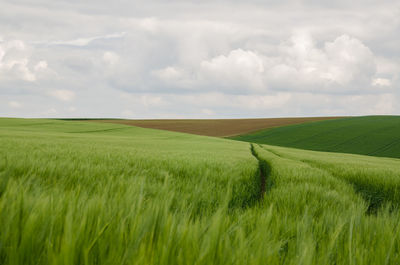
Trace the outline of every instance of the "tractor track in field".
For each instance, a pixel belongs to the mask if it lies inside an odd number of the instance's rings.
[[[386,200],[383,192],[379,190],[372,189],[367,186],[345,178],[331,170],[327,169],[323,166],[314,161],[310,160],[298,160],[314,168],[325,171],[327,173],[336,178],[344,181],[348,184],[352,186],[354,191],[362,197],[368,206],[366,214],[370,215],[372,214],[376,214],[378,210],[382,207],[387,200]]]
[[[341,180],[346,182],[347,184],[352,186],[355,192],[361,196],[367,204],[368,208],[366,212],[367,215],[376,214],[378,210],[384,205],[385,201],[384,197],[381,193],[381,191],[371,190],[357,182],[347,179],[339,175],[333,171],[328,169],[316,162],[311,160],[301,159],[297,159],[289,157],[283,156],[262,146],[263,149],[276,155],[283,158],[288,159],[295,161],[301,162],[313,168],[321,170],[333,177]]]
[[[261,159],[255,150],[254,145],[250,143],[250,149],[253,156],[258,160],[259,166],[259,173],[260,177],[259,184],[259,199],[262,200],[268,188],[272,186],[272,183],[270,178],[270,174],[271,170],[270,166],[265,160]]]

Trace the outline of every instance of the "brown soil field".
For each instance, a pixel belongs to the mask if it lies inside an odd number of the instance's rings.
[[[342,118],[343,117],[302,117],[298,118],[268,118],[246,119],[174,119],[152,120],[129,120],[117,119],[91,120],[94,122],[101,122],[122,124],[141,127],[173,131],[194,134],[209,136],[224,137],[234,136],[244,134],[274,127],[317,121]]]

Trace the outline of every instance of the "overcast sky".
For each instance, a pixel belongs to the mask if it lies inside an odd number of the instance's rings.
[[[0,0],[0,116],[23,117],[103,117],[136,118],[225,118],[389,114],[400,114],[400,1],[360,0],[263,1],[259,0],[193,1],[72,0]]]

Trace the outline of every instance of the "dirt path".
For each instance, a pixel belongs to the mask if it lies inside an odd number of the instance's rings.
[[[257,159],[259,163],[260,181],[259,199],[261,200],[266,192],[267,188],[267,180],[269,177],[271,171],[270,167],[266,161],[262,159],[260,159],[257,153],[254,148],[253,144],[250,144],[250,147],[252,155]]]

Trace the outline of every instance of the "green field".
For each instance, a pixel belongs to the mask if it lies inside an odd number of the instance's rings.
[[[232,139],[251,142],[304,149],[322,151],[350,153],[386,157],[391,157],[400,158],[400,116],[365,116],[323,121],[312,122],[296,125],[291,125],[259,131],[255,133],[232,137]]]
[[[0,264],[400,264],[400,169],[400,159],[308,151],[215,138],[111,124],[102,124],[70,121],[19,119],[0,119]]]

